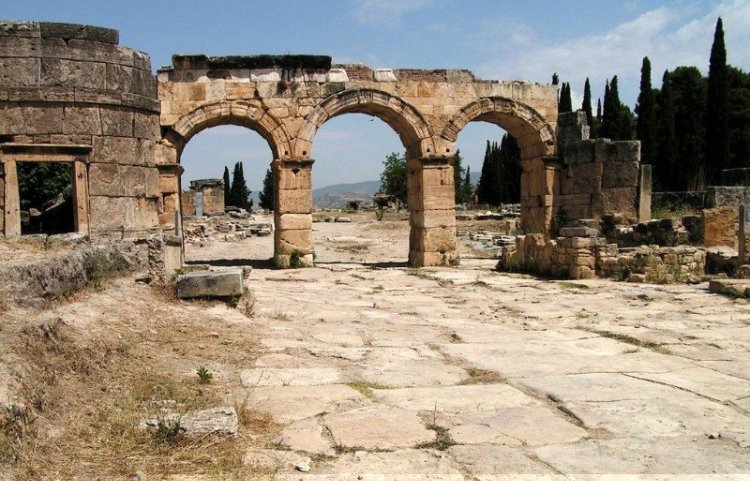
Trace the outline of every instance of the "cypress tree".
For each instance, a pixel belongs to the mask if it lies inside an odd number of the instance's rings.
[[[491,160],[491,145],[489,140],[487,140],[485,153],[482,166],[479,183],[478,182],[477,190],[478,202],[483,203],[489,203],[488,199],[490,195],[491,173],[492,169]]]
[[[230,192],[231,184],[229,170],[227,166],[225,166],[223,177],[224,187],[224,206],[231,205],[230,200]]]
[[[705,136],[706,90],[706,80],[696,67],[678,67],[669,75],[674,94],[675,112],[675,129],[677,141],[677,162],[679,166],[677,173],[681,178],[680,182],[681,190],[704,190],[708,182],[705,159]]]
[[[592,108],[591,95],[591,90],[590,85],[589,78],[586,78],[584,89],[584,93],[583,97],[582,108],[586,115],[587,121],[590,127],[593,138],[593,133],[594,121]]]
[[[559,77],[557,73],[555,71],[552,76],[552,85],[556,86],[557,85],[559,84]]]
[[[656,105],[654,92],[651,83],[651,65],[648,57],[644,57],[642,65],[641,74],[640,91],[636,108],[637,118],[637,136],[641,143],[642,162],[646,164],[653,164],[656,160],[658,148],[657,143],[656,128]]]
[[[705,150],[706,174],[708,182],[719,182],[722,169],[729,167],[729,89],[728,68],[726,62],[726,52],[722,19],[718,18],[716,25],[710,58],[707,92],[707,104],[705,122]]]
[[[572,112],[572,105],[570,85],[569,83],[563,82],[561,89],[559,102],[558,107],[558,112],[561,113]]]
[[[261,208],[268,210],[274,210],[273,177],[273,172],[272,168],[268,168],[264,177],[262,190],[259,194],[259,203]]]
[[[463,202],[470,203],[472,202],[473,192],[471,181],[471,177],[470,166],[467,165],[465,179],[464,177],[463,183],[461,187],[463,198]]]
[[[612,112],[613,108],[611,104],[610,86],[608,78],[605,83],[605,89],[602,109],[600,129],[599,136],[605,138],[612,138],[613,134]]]
[[[464,198],[462,190],[462,186],[464,173],[465,170],[462,165],[462,159],[459,148],[456,152],[454,158],[454,192],[455,200],[456,204],[464,202]]]
[[[677,162],[677,144],[675,126],[675,115],[674,96],[668,71],[664,72],[659,100],[659,113],[658,134],[660,140],[658,146],[658,157],[654,167],[654,182],[661,189],[665,191],[679,190],[676,168]]]
[[[591,134],[591,138],[596,138],[600,137],[600,133],[602,120],[602,105],[601,98],[598,98],[597,103],[597,111],[594,123],[592,126]]]

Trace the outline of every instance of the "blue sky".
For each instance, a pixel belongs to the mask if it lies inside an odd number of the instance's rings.
[[[641,58],[649,55],[653,65],[655,84],[665,69],[694,64],[706,72],[714,25],[718,15],[724,18],[729,62],[745,70],[750,70],[750,0],[597,1],[585,0],[526,1],[474,0],[200,1],[4,0],[0,15],[6,19],[59,21],[92,24],[120,29],[120,44],[150,53],[154,69],[169,64],[173,53],[242,54],[277,53],[328,54],[338,63],[362,62],[373,67],[410,68],[467,68],[483,79],[521,79],[547,83],[556,71],[562,80],[571,82],[575,106],[580,103],[585,77],[591,77],[594,98],[601,96],[605,79],[618,74],[622,100],[633,107],[637,94]],[[390,152],[403,150],[396,135],[381,121],[352,113],[332,120],[323,125],[314,148],[314,186],[377,179],[383,158]],[[259,186],[265,166],[270,162],[270,150],[257,134],[235,127],[219,127],[205,131],[190,140],[182,159],[187,179],[220,175],[224,165],[243,160],[251,189]],[[499,140],[501,129],[487,124],[471,123],[457,140],[472,170],[479,170],[487,138]]]

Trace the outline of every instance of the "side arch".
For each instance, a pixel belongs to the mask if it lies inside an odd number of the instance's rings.
[[[504,129],[514,137],[520,146],[523,159],[532,159],[556,155],[556,138],[554,125],[546,121],[538,111],[527,105],[504,97],[483,97],[463,107],[447,122],[440,135],[442,139],[454,144],[462,129],[471,121],[486,121],[497,125]]]
[[[272,151],[274,160],[288,157],[291,149],[291,144],[288,133],[282,123],[259,106],[245,101],[223,101],[202,106],[183,115],[171,128],[169,133],[170,141],[176,146],[178,158],[187,142],[196,134],[204,129],[220,125],[234,125],[246,127],[260,134],[268,143]]]
[[[399,136],[409,158],[419,158],[431,155],[436,151],[432,137],[432,129],[419,111],[414,107],[398,97],[383,91],[365,88],[356,88],[342,91],[328,97],[324,100],[310,113],[306,117],[297,137],[296,154],[304,158],[310,155],[313,141],[321,125],[331,118],[348,113],[365,113],[379,118],[391,127]]]

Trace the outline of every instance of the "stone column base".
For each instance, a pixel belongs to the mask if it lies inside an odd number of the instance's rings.
[[[459,258],[457,253],[455,250],[442,253],[438,252],[410,251],[409,256],[409,265],[413,267],[424,267],[447,266],[456,266],[459,262]]]
[[[274,263],[276,267],[280,269],[301,268],[314,267],[314,255],[312,254],[291,255],[285,254],[274,254]]]

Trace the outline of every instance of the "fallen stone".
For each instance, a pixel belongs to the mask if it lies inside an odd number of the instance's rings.
[[[190,412],[186,414],[182,415],[175,413],[168,413],[162,416],[145,420],[142,425],[146,429],[154,429],[158,428],[160,422],[175,423],[179,423],[180,432],[187,436],[204,436],[210,434],[224,436],[235,436],[238,432],[238,419],[236,411],[233,407],[224,406],[216,408]]]
[[[338,216],[340,217],[336,217],[334,221],[337,223],[351,223],[351,218],[343,216]]]
[[[193,298],[240,297],[243,293],[243,272],[241,268],[236,268],[219,271],[199,271],[187,273],[178,277],[176,283],[177,297],[182,299]]]
[[[339,413],[325,415],[322,422],[330,431],[336,444],[344,448],[389,449],[414,447],[420,444],[432,442],[435,438],[435,433],[425,428],[415,411],[411,411],[379,405],[375,405]]]

